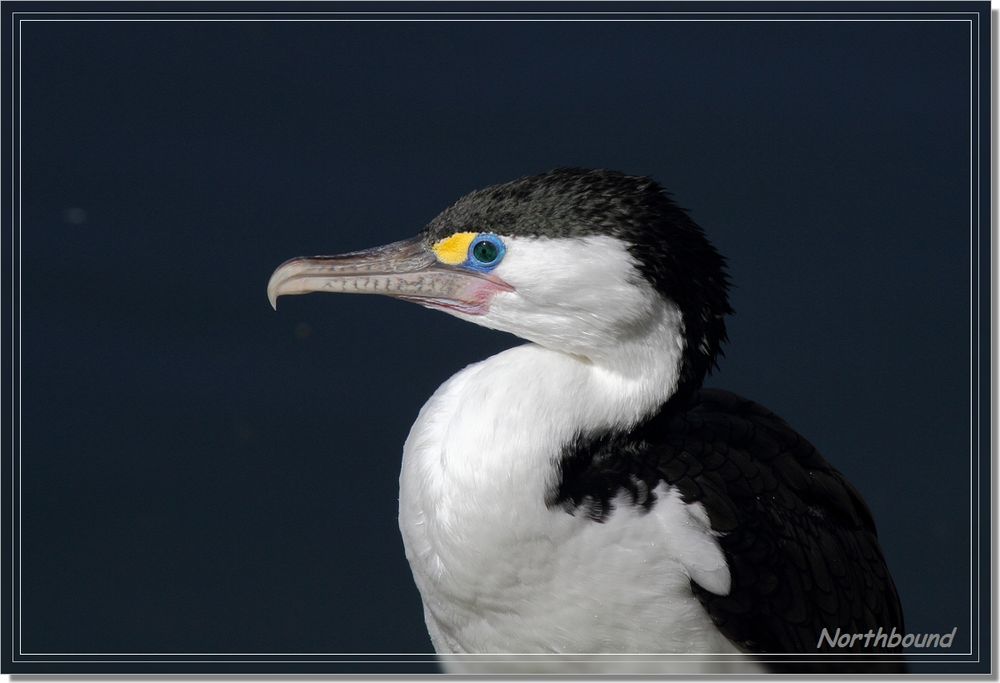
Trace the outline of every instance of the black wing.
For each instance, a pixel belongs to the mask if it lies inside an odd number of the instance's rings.
[[[856,658],[817,658],[821,663],[797,662],[771,668],[803,670],[903,670],[900,664],[878,665],[870,660],[891,659],[870,653],[897,653],[902,649],[881,641],[858,639],[850,647],[831,647],[827,638],[820,642],[824,627],[828,635],[878,632],[903,634],[903,618],[899,599],[881,551],[871,513],[856,489],[805,440],[778,417],[757,404],[725,391],[702,390],[682,409],[670,405],[636,432],[580,440],[564,454],[561,484],[551,500],[574,511],[582,507],[593,519],[601,521],[612,512],[612,499],[623,489],[631,493],[633,502],[648,508],[656,503],[651,492],[661,480],[677,488],[686,502],[703,504],[730,567],[731,591],[725,596],[715,595],[692,581],[692,588],[719,629],[740,648],[750,653],[869,653]]]

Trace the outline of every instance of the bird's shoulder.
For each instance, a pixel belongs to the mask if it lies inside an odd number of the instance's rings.
[[[668,402],[641,424],[629,430],[608,430],[579,434],[564,448],[560,462],[560,482],[551,502],[584,512],[599,522],[612,512],[614,498],[623,491],[631,496],[634,503],[648,507],[655,501],[642,493],[663,481],[678,488],[687,500],[704,503],[715,531],[725,532],[737,527],[737,515],[732,497],[742,494],[769,497],[769,501],[790,509],[804,509],[814,515],[834,519],[850,527],[875,530],[871,512],[853,486],[820,455],[816,448],[774,413],[756,403],[731,392],[715,389],[702,389],[684,402]]]
[[[692,581],[692,588],[721,631],[738,646],[748,652],[792,652],[843,651],[818,644],[821,632],[865,633],[870,629],[904,628],[899,600],[880,548],[872,515],[858,491],[805,439],[774,413],[758,404],[727,391],[703,388],[686,401],[666,405],[643,424],[629,431],[579,435],[562,453],[559,481],[548,503],[601,522],[615,513],[615,505],[630,504],[650,510],[657,504],[655,489],[663,484],[678,491],[686,503],[704,507],[731,573],[731,589],[721,596]]]

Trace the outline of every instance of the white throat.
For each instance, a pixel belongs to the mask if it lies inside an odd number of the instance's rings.
[[[533,496],[542,488],[552,485],[563,448],[579,436],[596,435],[611,429],[628,430],[655,412],[673,394],[677,386],[684,349],[682,313],[672,303],[660,300],[654,315],[614,346],[590,350],[588,356],[569,354],[532,344],[515,347],[464,369],[442,385],[423,408],[409,436],[403,456],[432,457],[441,486],[469,487],[464,491],[476,491],[480,500],[493,492],[504,502],[512,499],[487,481],[517,481],[518,490]]]
[[[421,410],[404,447],[400,497],[400,525],[408,558],[425,602],[431,631],[478,623],[490,595],[500,602],[527,598],[542,578],[525,576],[524,572],[542,571],[546,553],[558,547],[572,526],[589,521],[546,507],[546,496],[558,485],[559,465],[565,447],[577,438],[616,428],[629,429],[657,410],[676,390],[683,350],[682,316],[674,305],[662,301],[655,315],[617,346],[585,358],[526,343],[464,369],[442,385]],[[439,651],[474,647],[454,633],[440,635]],[[541,555],[525,562],[524,551],[541,543]]]
[[[585,358],[598,384],[596,391],[607,391],[602,400],[611,411],[613,425],[630,428],[656,410],[672,396],[678,385],[685,347],[684,327],[682,313],[673,303],[661,300],[648,320],[612,347],[592,349]]]

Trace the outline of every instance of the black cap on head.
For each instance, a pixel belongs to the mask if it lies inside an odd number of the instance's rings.
[[[709,242],[702,230],[654,180],[612,171],[562,168],[542,174],[523,178],[469,193],[435,218],[426,228],[425,237],[431,243],[460,231],[489,232],[499,235],[562,238],[608,235],[622,240],[638,263],[640,272],[657,291],[677,304],[684,316],[686,349],[678,393],[696,389],[714,365],[727,338],[724,317],[732,311],[728,299],[728,279],[724,259]]]

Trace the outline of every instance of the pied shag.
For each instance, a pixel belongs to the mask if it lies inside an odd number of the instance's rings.
[[[350,254],[291,259],[276,269],[268,285],[268,298],[312,292],[373,293],[404,299],[529,341],[465,368],[442,385],[421,409],[403,447],[398,523],[433,644],[448,671],[562,671],[623,673],[649,671],[902,670],[898,650],[877,635],[904,629],[900,601],[879,545],[871,513],[859,493],[812,445],[769,410],[729,392],[701,387],[722,352],[729,308],[727,265],[700,228],[653,180],[604,170],[560,169],[469,193],[435,218],[413,239]],[[876,639],[831,642],[828,634],[876,633]]]

